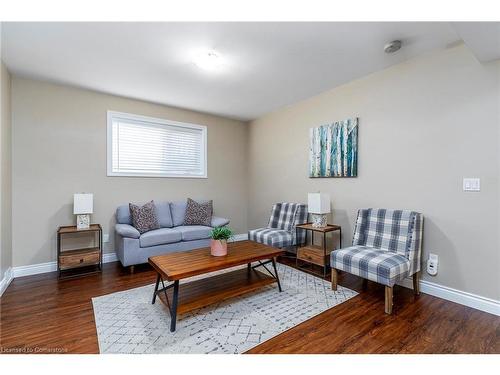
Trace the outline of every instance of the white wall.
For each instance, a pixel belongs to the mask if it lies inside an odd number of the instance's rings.
[[[343,225],[345,245],[350,243],[356,211],[362,207],[406,208],[422,212],[425,216],[424,259],[430,251],[440,255],[440,272],[435,278],[424,274],[425,279],[460,290],[500,300],[500,185],[499,64],[480,65],[465,46],[461,45],[444,51],[428,54],[363,78],[264,116],[248,124],[208,115],[16,77],[12,80],[13,165],[13,265],[18,266],[55,260],[55,231],[58,226],[75,222],[71,211],[72,193],[79,191],[92,191],[95,195],[95,213],[92,221],[102,223],[106,232],[112,232],[114,209],[118,204],[149,199],[183,199],[188,196],[215,199],[216,214],[230,217],[237,233],[266,224],[272,202],[280,201],[306,201],[308,192],[319,190],[329,192],[333,199],[333,222]],[[109,109],[204,124],[209,127],[209,180],[123,178],[106,178],[105,112]],[[360,117],[359,142],[359,174],[358,178],[308,179],[308,129],[312,127],[353,116]],[[462,177],[481,177],[481,193],[462,192]],[[114,244],[110,243],[105,251],[112,251]]]
[[[428,54],[368,76],[252,121],[249,126],[249,226],[253,228],[265,225],[272,202],[280,201],[306,202],[308,192],[321,191],[330,193],[333,201],[333,222],[342,225],[344,232],[344,244],[350,244],[357,209],[365,207],[399,208],[420,211],[425,215],[424,259],[430,251],[440,256],[439,274],[434,278],[424,274],[424,279],[464,291],[500,300],[499,197],[499,71],[499,64],[481,65],[463,44],[445,51]],[[359,133],[358,178],[308,179],[308,128],[355,116],[360,118]],[[462,191],[462,177],[481,177],[481,193],[467,193]]]
[[[121,204],[151,200],[184,200],[188,197],[213,199],[215,215],[231,218],[231,227],[238,233],[244,233],[247,227],[246,141],[248,129],[244,123],[215,116],[64,86],[12,76],[13,177],[13,265],[19,266],[56,261],[56,231],[58,226],[74,224],[75,219],[72,213],[73,192],[94,192],[94,213],[92,221],[103,225],[104,233],[110,233],[110,242],[105,249],[106,253],[114,250],[113,238],[114,214],[116,207]],[[208,179],[113,177],[106,177],[106,110],[112,110],[206,125],[208,129]]]
[[[1,84],[0,99],[1,104],[0,125],[0,160],[1,158],[0,194],[0,282],[3,278],[5,273],[12,264],[11,220],[11,124],[11,78],[10,74],[2,61],[0,59],[0,86]]]

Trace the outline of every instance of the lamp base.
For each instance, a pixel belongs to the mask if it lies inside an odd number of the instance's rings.
[[[82,230],[89,229],[90,227],[90,215],[88,214],[81,214],[77,215],[77,230]]]
[[[317,228],[322,228],[327,226],[327,215],[325,214],[311,214],[312,220],[312,227]]]

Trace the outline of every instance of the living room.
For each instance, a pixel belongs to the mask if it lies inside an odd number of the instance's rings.
[[[281,22],[18,22],[1,19],[1,181],[0,348],[2,354],[168,354],[249,353],[305,354],[309,353],[500,354],[500,214],[500,134],[500,22],[460,22],[451,20],[436,22]]]

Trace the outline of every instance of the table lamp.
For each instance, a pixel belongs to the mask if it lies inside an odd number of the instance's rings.
[[[74,207],[73,212],[77,217],[77,230],[89,229],[90,225],[90,216],[93,212],[93,194],[85,193],[74,194]]]
[[[330,207],[330,196],[327,194],[318,192],[316,193],[308,193],[308,212],[312,214],[312,226],[316,228],[327,227],[327,214],[331,212]]]

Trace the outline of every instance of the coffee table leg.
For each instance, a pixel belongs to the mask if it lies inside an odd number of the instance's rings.
[[[174,283],[173,299],[171,313],[171,327],[169,331],[174,332],[176,328],[176,320],[177,312],[178,300],[179,284],[179,280],[176,280]]]
[[[157,296],[157,292],[158,290],[161,277],[159,273],[157,276],[156,285],[155,283],[155,288],[152,301],[152,304],[155,304],[156,296]]]
[[[272,258],[272,262],[275,274],[279,289],[279,292],[282,292],[282,290],[281,286],[277,269],[276,265],[276,261],[275,258]]]

